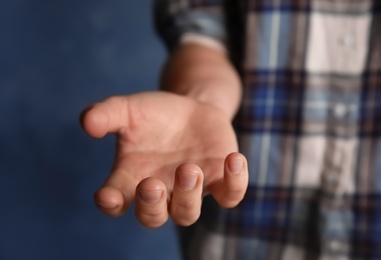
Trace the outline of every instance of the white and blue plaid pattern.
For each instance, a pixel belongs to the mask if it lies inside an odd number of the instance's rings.
[[[225,45],[242,76],[244,91],[242,106],[236,121],[241,151],[249,159],[250,182],[246,197],[238,207],[230,210],[220,209],[210,197],[205,200],[201,218],[194,226],[181,231],[184,236],[183,244],[186,258],[193,259],[356,259],[381,259],[381,0],[238,0],[234,1],[200,0],[157,0],[156,5],[156,22],[158,31],[170,49],[176,48],[183,34],[190,32],[211,37]]]

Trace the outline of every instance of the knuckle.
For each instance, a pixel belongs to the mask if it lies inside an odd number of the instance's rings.
[[[184,199],[185,200],[181,200],[177,202],[176,203],[176,207],[177,207],[182,210],[186,211],[190,211],[196,207],[196,202],[194,200],[190,200]]]
[[[163,210],[162,207],[157,207],[153,206],[149,207],[150,206],[145,206],[137,204],[135,210],[135,215],[138,217],[152,218],[156,218],[162,215],[163,214]]]
[[[135,205],[135,215],[139,222],[145,226],[154,228],[163,225],[167,220],[168,216],[168,212],[165,206],[166,205],[164,205],[160,203],[155,205],[156,204],[147,204],[138,200]]]
[[[219,205],[220,203],[220,207],[221,206],[225,208],[232,208],[238,205],[239,201],[235,200],[229,200],[225,199],[225,200],[220,201]]]
[[[225,193],[219,201],[219,203],[222,207],[227,208],[232,208],[238,205],[241,200],[242,200],[244,196],[244,192],[241,190],[242,191],[237,191],[233,192],[229,191],[230,192]]]
[[[223,198],[227,200],[234,201],[238,201],[238,202],[242,200],[244,196],[247,189],[247,182],[242,182],[238,183],[231,183],[230,185],[226,185],[224,189],[226,192],[223,194]]]
[[[124,214],[124,210],[118,209],[105,209],[98,206],[96,207],[104,214],[111,217],[119,217],[123,215]]]
[[[173,205],[172,203],[170,214],[173,220],[177,225],[184,226],[188,226],[192,224],[199,218],[200,214],[200,207],[196,200],[182,200],[180,201],[176,201]]]
[[[193,224],[196,222],[200,215],[200,213],[198,210],[197,212],[193,212],[188,214],[184,214],[172,216],[174,223],[180,226],[188,226]]]
[[[123,99],[119,98],[121,97],[116,96],[112,96],[107,98],[104,100],[104,103],[109,103],[122,104]]]
[[[141,213],[136,213],[136,217],[141,224],[147,227],[151,227],[154,228],[162,226],[167,220],[167,215],[162,213],[145,213],[139,212]]]
[[[237,190],[229,190],[226,194],[225,192],[225,197],[230,200],[240,200],[242,199],[244,194],[244,190],[240,189],[235,189]]]

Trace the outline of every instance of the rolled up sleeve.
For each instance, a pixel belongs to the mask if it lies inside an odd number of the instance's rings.
[[[154,4],[154,18],[156,30],[164,42],[169,51],[173,50],[181,43],[184,36],[190,34],[202,37],[206,37],[225,47],[227,35],[225,25],[222,1],[213,0],[156,0]]]

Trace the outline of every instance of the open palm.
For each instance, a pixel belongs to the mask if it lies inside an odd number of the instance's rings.
[[[139,221],[146,226],[155,227],[162,225],[170,215],[177,224],[188,225],[196,221],[199,215],[203,195],[211,193],[222,206],[227,207],[235,206],[243,197],[247,186],[247,165],[244,157],[237,153],[237,141],[229,119],[222,111],[210,105],[179,95],[158,91],[118,97],[113,97],[92,106],[84,112],[82,119],[83,128],[89,135],[99,138],[110,132],[117,134],[117,152],[112,171],[102,188],[95,193],[95,200],[100,209],[109,215],[116,216],[123,214],[135,198],[136,202],[136,215]]]

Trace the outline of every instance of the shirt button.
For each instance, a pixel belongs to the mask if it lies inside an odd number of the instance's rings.
[[[342,242],[338,240],[333,240],[329,242],[328,246],[330,250],[330,251],[335,252],[339,252],[346,251],[347,247],[347,245]]]
[[[327,172],[323,174],[323,183],[327,185],[334,186],[336,186],[338,183],[339,177],[337,173],[333,171],[327,171]]]
[[[333,115],[337,118],[342,118],[346,115],[348,111],[346,106],[345,105],[341,103],[336,103],[338,104],[335,104],[332,108]]]
[[[354,47],[356,43],[356,39],[354,35],[352,34],[347,34],[343,36],[339,39],[339,41],[343,46],[348,47]]]
[[[332,166],[333,167],[337,168],[341,168],[342,167],[343,159],[343,155],[342,151],[337,149],[335,152],[334,151],[330,157],[330,162]]]
[[[318,259],[322,260],[348,260],[349,258],[345,256],[324,256]]]

